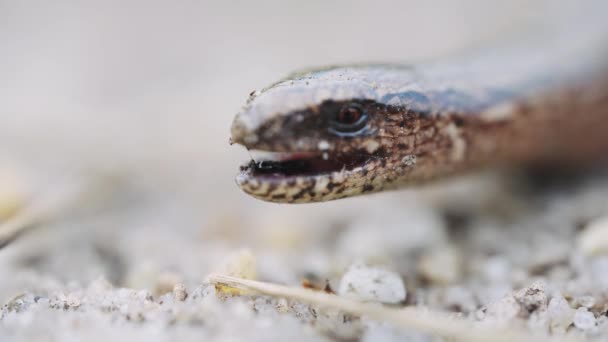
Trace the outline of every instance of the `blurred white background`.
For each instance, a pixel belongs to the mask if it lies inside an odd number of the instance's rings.
[[[578,8],[576,0],[553,7],[553,1],[486,1],[482,0],[380,1],[0,1],[0,163],[27,170],[28,185],[36,190],[38,178],[52,183],[57,179],[73,177],[94,178],[98,171],[116,173],[136,184],[145,194],[118,203],[126,211],[119,217],[100,217],[92,228],[74,224],[64,235],[58,229],[35,233],[5,251],[17,259],[4,258],[6,272],[22,269],[22,254],[44,253],[47,264],[33,266],[46,272],[57,272],[62,279],[89,280],[81,271],[83,263],[96,275],[95,262],[81,256],[78,245],[88,252],[90,245],[100,241],[113,245],[129,273],[142,269],[179,269],[195,281],[211,269],[214,257],[235,246],[255,246],[267,227],[274,233],[294,232],[293,244],[314,243],[323,240],[328,228],[361,207],[360,214],[391,201],[396,196],[405,197],[411,207],[418,199],[406,191],[316,205],[290,206],[262,203],[243,194],[232,182],[239,164],[249,157],[242,148],[228,145],[230,122],[251,91],[261,88],[296,69],[322,65],[362,62],[411,62],[440,57],[529,32],[530,27],[541,26],[549,12]],[[311,268],[331,265],[312,250],[311,259],[298,261]],[[146,281],[131,283],[123,277],[110,274],[110,278],[131,286],[150,286]],[[4,283],[5,288],[18,289],[19,284]],[[288,259],[281,259],[282,267],[293,266]],[[59,249],[66,255],[53,263]],[[294,250],[276,252],[282,257]],[[274,260],[267,269],[278,267]]]
[[[235,1],[93,1],[0,1],[0,147],[3,155],[16,155],[55,165],[67,163],[114,165],[118,168],[139,168],[153,174],[161,169],[185,175],[177,182],[202,186],[214,198],[238,195],[231,178],[237,166],[247,155],[227,145],[230,122],[250,92],[266,85],[294,70],[314,66],[369,61],[410,62],[451,53],[515,32],[537,20],[543,9],[542,2],[516,1],[489,2],[476,0],[445,1],[335,1],[265,1],[259,2]]]

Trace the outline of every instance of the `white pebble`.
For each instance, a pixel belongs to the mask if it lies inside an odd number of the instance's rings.
[[[582,331],[589,330],[595,328],[596,324],[596,320],[592,312],[588,312],[587,308],[582,307],[577,309],[574,315],[573,321],[575,326],[579,329],[584,330]]]
[[[548,313],[550,321],[551,327],[554,329],[564,330],[573,322],[574,311],[566,300],[561,294],[557,294],[549,301],[548,306]]]
[[[406,299],[406,290],[401,278],[397,273],[378,267],[369,266],[359,263],[354,263],[343,276],[339,284],[338,295],[364,301],[369,301],[385,303],[399,303]]]
[[[538,310],[542,310],[546,309],[547,303],[547,296],[545,292],[545,286],[543,282],[538,281],[527,287],[522,289],[516,292],[513,296],[524,309],[529,313],[531,313]]]
[[[76,308],[80,306],[81,304],[81,299],[80,299],[78,294],[72,293],[71,293],[67,295],[66,299],[66,303],[69,307]]]

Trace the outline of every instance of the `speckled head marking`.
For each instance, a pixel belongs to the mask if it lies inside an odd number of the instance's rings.
[[[438,115],[448,109],[454,113],[475,109],[481,105],[481,101],[462,100],[465,95],[452,89],[423,89],[425,85],[417,81],[415,72],[409,68],[382,66],[332,68],[295,75],[258,93],[253,93],[243,111],[236,116],[232,128],[232,141],[243,145],[250,150],[273,152],[267,153],[243,166],[235,181],[246,192],[260,199],[277,202],[305,202],[329,200],[382,190],[408,175],[428,175],[428,168],[442,158],[464,159],[467,146],[457,127],[464,123],[454,116]]]

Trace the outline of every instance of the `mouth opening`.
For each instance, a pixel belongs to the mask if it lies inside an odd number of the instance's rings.
[[[332,173],[344,170],[350,170],[363,165],[372,157],[369,154],[359,153],[348,154],[321,152],[279,153],[249,151],[252,155],[252,160],[247,164],[241,167],[241,171],[250,173],[253,177],[274,178],[298,176],[312,176]]]

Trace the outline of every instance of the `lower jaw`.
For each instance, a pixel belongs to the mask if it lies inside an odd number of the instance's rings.
[[[251,183],[240,184],[240,188],[246,193],[258,199],[269,202],[280,203],[306,203],[327,201],[347,197],[350,193],[342,191],[338,192],[332,191],[328,191],[325,189],[320,189],[313,183],[307,181],[299,182],[299,187],[284,187],[280,184],[266,183],[261,183],[257,186]],[[341,189],[345,187],[341,184],[333,189]],[[237,175],[237,183],[239,182]]]
[[[243,191],[252,196],[265,201],[284,203],[303,203],[325,201],[332,200],[349,196],[357,192],[358,185],[364,181],[365,177],[362,167],[357,167],[353,169],[346,169],[329,173],[309,175],[293,175],[289,176],[257,175],[252,173],[250,169],[243,170],[237,175],[236,180],[237,184]]]
[[[240,172],[236,178],[237,185],[245,192],[252,196],[265,201],[288,203],[298,203],[326,201],[355,195],[369,189],[370,173],[381,161],[380,157],[370,155],[363,151],[347,154],[331,154],[320,152],[282,153],[265,153],[262,158],[271,156],[272,160],[259,160],[260,155],[255,155],[256,159],[242,166]]]

